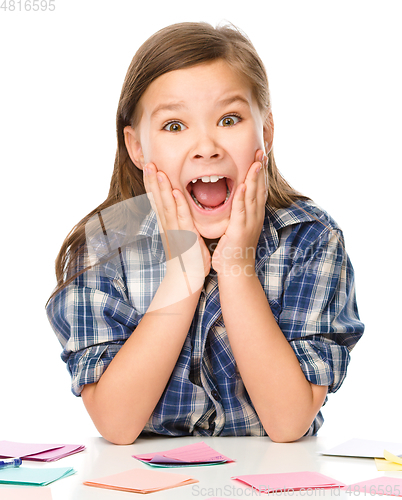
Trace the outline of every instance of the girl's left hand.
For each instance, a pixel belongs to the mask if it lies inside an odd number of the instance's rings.
[[[218,278],[226,276],[238,276],[242,273],[249,277],[255,273],[255,254],[264,219],[267,194],[266,172],[268,161],[262,150],[257,150],[254,161],[247,174],[245,181],[237,187],[233,200],[230,221],[225,233],[221,237],[212,257],[212,266],[218,274]]]

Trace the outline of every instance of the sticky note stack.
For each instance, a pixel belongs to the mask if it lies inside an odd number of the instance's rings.
[[[172,488],[195,483],[199,481],[187,475],[146,469],[133,469],[105,477],[83,482],[84,485],[116,490],[139,493],[148,493]]]
[[[203,442],[196,443],[162,452],[157,452],[145,454],[133,455],[133,457],[153,467],[176,467],[213,465],[232,462],[235,461],[219,453]]]
[[[23,443],[8,441],[0,441],[0,457],[6,458],[17,457],[21,458],[25,460],[45,462],[51,462],[82,451],[86,448],[82,445],[49,444],[39,444]]]
[[[0,469],[0,484],[12,484],[36,486],[45,486],[55,481],[69,476],[75,473],[74,469],[69,467],[57,468],[39,468],[20,467],[16,468]]]
[[[377,466],[377,470],[382,471],[402,471],[402,457],[394,454],[384,449],[384,459],[380,458],[375,458],[376,466]]]
[[[256,490],[266,493],[295,491],[319,488],[335,488],[344,487],[345,484],[322,474],[317,472],[305,471],[307,472],[295,472],[271,474],[266,474],[244,475],[232,477],[234,479],[244,483]]]
[[[23,488],[2,488],[0,491],[0,499],[9,500],[52,500],[52,496],[50,488],[46,487],[42,488],[32,487],[25,487]]]

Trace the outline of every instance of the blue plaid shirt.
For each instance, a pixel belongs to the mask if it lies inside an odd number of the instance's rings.
[[[276,321],[295,352],[306,378],[314,384],[328,386],[329,392],[336,392],[345,378],[351,350],[364,332],[364,327],[359,318],[356,304],[353,268],[345,251],[342,232],[331,217],[311,202],[300,201],[286,209],[266,208],[266,214],[256,253],[256,270]],[[164,275],[166,263],[155,214],[151,213],[141,226],[141,236],[135,246],[123,249],[117,258],[94,266],[57,294],[48,304],[47,313],[52,326],[63,347],[62,358],[66,363],[72,378],[72,391],[78,397],[84,385],[98,381],[122,345],[136,327],[149,306]],[[191,326],[176,365],[166,387],[143,432],[176,436],[189,435],[266,435],[239,374],[229,343],[223,320],[216,273],[211,270],[200,296]],[[324,422],[320,411],[306,435],[314,435]]]

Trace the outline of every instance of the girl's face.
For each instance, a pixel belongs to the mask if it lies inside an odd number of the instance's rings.
[[[139,117],[136,128],[125,127],[125,135],[127,148],[134,163],[142,170],[149,161],[167,175],[173,188],[179,189],[186,197],[197,229],[204,238],[213,239],[223,236],[229,222],[233,195],[237,187],[244,181],[258,149],[264,150],[264,142],[270,150],[272,142],[272,125],[271,116],[265,121],[249,86],[225,61],[217,61],[163,74],[150,84],[139,101]]]

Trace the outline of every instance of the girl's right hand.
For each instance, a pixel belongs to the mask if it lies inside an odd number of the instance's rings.
[[[190,279],[191,290],[198,289],[202,287],[205,277],[210,273],[211,259],[210,254],[206,246],[204,241],[196,228],[187,202],[182,192],[177,189],[172,189],[170,181],[166,174],[158,170],[154,163],[148,163],[144,169],[144,183],[147,193],[151,194],[150,200],[152,207],[156,213],[160,230],[161,230],[168,267],[169,269],[169,256],[177,257],[177,252],[171,249],[182,247],[181,240],[185,234],[178,231],[190,231],[196,235],[198,241],[189,250],[179,255],[185,268],[186,279]]]

